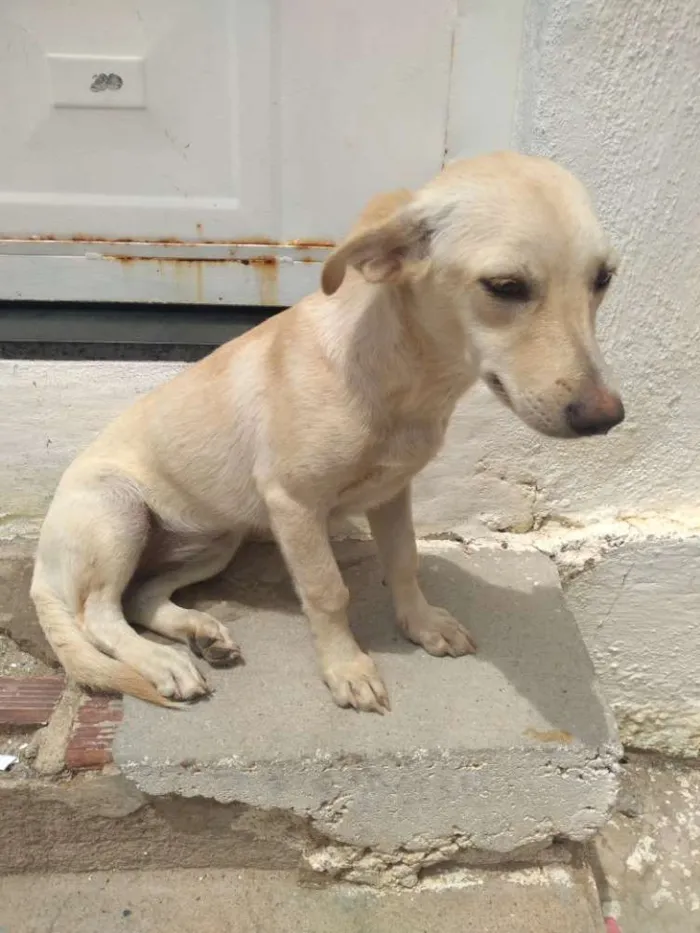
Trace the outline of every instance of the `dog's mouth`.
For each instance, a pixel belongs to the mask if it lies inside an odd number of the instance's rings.
[[[484,376],[484,381],[497,398],[510,408],[512,408],[512,404],[505,388],[501,380],[495,373],[487,372]]]

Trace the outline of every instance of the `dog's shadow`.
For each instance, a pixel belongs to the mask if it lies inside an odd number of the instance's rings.
[[[517,568],[520,554],[508,554],[507,567],[497,578],[509,580],[509,585],[495,584],[479,573],[472,573],[436,552],[421,557],[421,585],[429,602],[447,609],[468,628],[478,646],[477,658],[436,660],[436,685],[442,664],[462,664],[465,678],[475,675],[473,664],[494,665],[509,683],[551,726],[551,730],[597,744],[610,733],[604,706],[596,688],[593,666],[553,571],[533,586]],[[274,544],[252,544],[244,547],[227,570],[216,579],[184,589],[175,597],[181,604],[211,611],[224,622],[235,620],[234,629],[240,631],[250,610],[277,612],[289,613],[291,624],[305,624],[288,572]],[[383,584],[380,566],[372,542],[344,541],[335,546],[336,556],[351,594],[350,618],[354,633],[362,647],[381,659],[381,655],[422,651],[397,634],[389,592]]]

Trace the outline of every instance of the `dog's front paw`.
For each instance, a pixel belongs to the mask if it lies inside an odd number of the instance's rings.
[[[366,654],[359,652],[350,659],[328,663],[324,670],[324,680],[330,691],[336,704],[344,708],[351,707],[357,710],[382,713],[390,709],[387,690],[373,660]]]
[[[457,657],[476,652],[476,646],[468,632],[448,611],[441,608],[427,605],[419,614],[412,615],[399,619],[399,626],[404,635],[411,641],[421,646],[431,655]]]

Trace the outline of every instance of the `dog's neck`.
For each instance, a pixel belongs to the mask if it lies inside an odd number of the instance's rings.
[[[370,285],[357,272],[350,272],[341,300],[332,303],[324,322],[324,347],[328,356],[342,371],[346,383],[353,394],[362,396],[373,408],[379,408],[392,417],[402,414],[412,418],[429,420],[449,416],[457,400],[478,379],[478,367],[458,315],[437,300],[430,275],[398,285]]]

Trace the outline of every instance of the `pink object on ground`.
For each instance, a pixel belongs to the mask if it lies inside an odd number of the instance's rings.
[[[616,919],[611,917],[605,918],[606,933],[621,933],[621,929]]]

